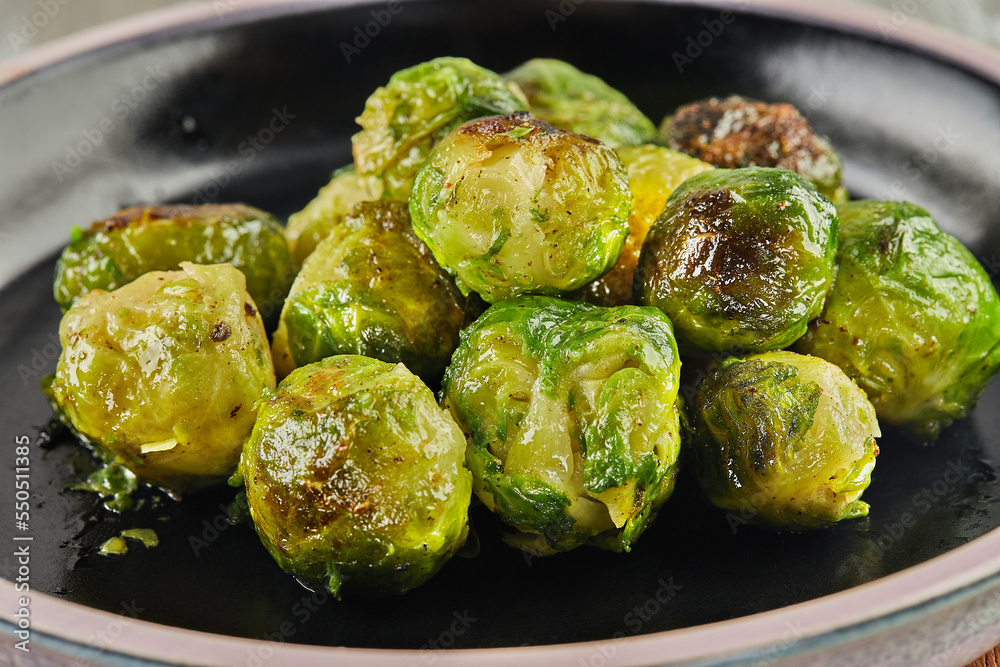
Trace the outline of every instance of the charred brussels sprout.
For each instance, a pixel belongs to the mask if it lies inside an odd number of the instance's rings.
[[[278,374],[283,376],[293,369],[335,354],[358,353],[394,363],[401,362],[428,382],[437,383],[458,343],[459,331],[466,323],[465,300],[448,274],[440,268],[425,245],[412,233],[405,203],[387,200],[360,203],[306,261],[286,301],[272,349]]]
[[[795,107],[786,103],[771,104],[731,95],[727,99],[712,98],[680,107],[673,116],[665,118],[660,130],[663,143],[672,149],[684,152],[719,167],[734,168],[753,166],[782,168],[797,172],[814,184],[821,193],[837,202],[846,201],[847,195],[841,185],[841,159],[826,138],[817,135]]]
[[[636,146],[656,140],[656,129],[653,123],[632,104],[625,95],[610,86],[598,77],[584,73],[568,63],[555,59],[531,59],[504,76],[517,84],[527,97],[531,114],[557,127],[597,139],[612,147]]]
[[[818,315],[834,279],[838,221],[834,206],[799,175],[786,170],[758,168],[730,170],[717,169],[696,175],[676,189],[646,238],[638,264],[635,285],[637,304],[659,306],[672,321],[683,352],[762,351],[785,348],[805,333],[808,321]]]
[[[178,272],[150,272],[113,292],[98,290],[83,295],[65,315],[60,326],[61,355],[48,392],[58,414],[79,435],[113,457],[150,484],[181,492],[191,491],[224,481],[235,469],[244,439],[250,434],[255,418],[255,403],[276,384],[263,324],[245,288],[244,274],[229,265],[200,266],[184,262]]]
[[[651,226],[663,209],[672,191],[690,177],[712,168],[711,165],[676,151],[652,145],[641,146],[620,148],[616,151],[627,170],[632,201],[629,223],[630,230],[619,258],[613,269],[605,275],[574,292],[571,296],[603,306],[631,305],[634,274],[642,245]]]
[[[881,436],[874,409],[859,388],[839,368],[819,358],[781,351],[727,360],[703,381],[689,407],[686,446],[693,455],[696,475],[704,494],[715,506],[738,513],[739,519],[770,528],[796,530],[826,527],[840,520],[867,516],[870,507],[859,498],[869,483],[878,451],[875,438]]]
[[[471,488],[470,474],[462,465],[466,441],[451,416],[438,406],[431,391],[403,367],[360,356],[336,356],[296,370],[281,383],[275,395],[262,405],[251,437],[246,442],[240,466],[252,518],[262,542],[281,567],[310,586],[325,586],[339,599],[342,589],[369,594],[400,594],[425,583],[465,541]]]
[[[457,276],[457,284],[464,294],[475,290],[490,304],[522,293],[563,294],[609,271],[618,258],[627,232],[630,201],[627,172],[613,150],[595,140],[561,130],[522,113],[474,120],[457,128],[440,143],[417,177],[409,204],[415,232],[427,243],[441,265]]]
[[[678,380],[680,364],[669,321],[658,310],[631,306],[607,308],[541,296],[524,296],[494,305],[466,330],[443,381],[442,398],[468,436],[467,464],[474,476],[474,491],[485,505],[522,533],[508,539],[511,544],[541,555],[568,550],[585,543],[616,551],[628,550],[673,490],[679,446]]]
[[[364,111],[357,120],[363,130],[353,136],[353,153],[359,174],[381,178],[387,197],[406,200],[414,178],[436,143],[462,122],[476,118],[525,110],[527,106],[522,94],[499,75],[462,58],[442,57],[396,72],[385,87],[378,88],[367,100]]]
[[[57,262],[54,287],[55,298],[65,312],[80,295],[95,289],[114,290],[150,271],[176,270],[185,261],[200,264],[230,263],[245,274],[248,292],[264,315],[278,312],[294,277],[294,270],[280,223],[271,214],[240,204],[195,206],[184,205],[137,207],[122,210],[106,220],[96,222],[86,231],[75,230],[72,241]]]
[[[290,216],[285,231],[285,235],[291,256],[299,267],[320,242],[329,235],[332,230],[342,223],[344,218],[356,204],[365,201],[378,200],[381,196],[382,184],[377,178],[358,175],[353,165],[335,171],[331,180],[304,209]]]
[[[907,202],[862,201],[849,203],[840,210],[840,267],[834,287],[823,312],[798,345],[798,350],[822,357],[840,367],[864,389],[882,421],[905,426],[920,436],[935,439],[944,426],[968,413],[1000,364],[1000,299],[978,261],[958,240],[941,230],[927,211]]]

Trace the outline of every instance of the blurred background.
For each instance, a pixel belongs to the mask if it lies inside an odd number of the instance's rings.
[[[0,59],[6,59],[24,51],[78,31],[126,16],[169,5],[180,4],[180,0],[0,0]],[[1000,49],[1000,0],[826,0],[831,4],[857,4],[877,7],[940,26]],[[214,0],[193,0],[209,4]]]

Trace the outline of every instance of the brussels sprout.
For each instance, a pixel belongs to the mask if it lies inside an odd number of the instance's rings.
[[[382,182],[373,177],[357,175],[353,164],[335,171],[332,179],[304,209],[290,216],[284,233],[294,262],[300,266],[320,242],[329,235],[331,231],[339,225],[355,204],[381,198]]]
[[[585,543],[616,551],[628,551],[674,488],[680,439],[677,396],[680,363],[669,320],[655,309],[630,306],[607,308],[541,296],[524,296],[494,305],[462,333],[462,341],[444,378],[441,397],[468,436],[467,463],[474,476],[474,494],[506,523],[524,532],[507,541],[540,555],[568,550]]]
[[[636,272],[636,303],[660,307],[672,321],[683,352],[767,351],[786,347],[804,334],[809,320],[819,315],[834,278],[838,222],[835,207],[800,176],[790,171],[764,168],[746,168],[733,170],[716,169],[693,176],[675,190],[645,240]]]
[[[869,483],[878,451],[875,438],[881,435],[874,409],[863,393],[837,366],[818,358],[779,350],[745,358],[729,358],[703,381],[689,407],[685,445],[693,456],[696,475],[704,495],[717,507],[739,513],[739,520],[777,529],[799,530],[829,526],[840,520],[867,516],[870,507],[859,498]]]
[[[630,231],[617,262],[610,272],[574,292],[571,296],[602,306],[626,305],[633,302],[632,288],[635,270],[642,245],[651,225],[662,211],[671,192],[691,176],[713,168],[709,164],[673,150],[651,145],[620,148],[616,151],[627,170],[632,201],[629,223]]]
[[[459,341],[459,331],[466,323],[466,302],[449,275],[440,268],[427,248],[412,232],[405,203],[387,200],[360,203],[306,261],[286,301],[271,351],[280,377],[297,367],[337,354],[356,353],[404,365],[430,383],[437,383]]]
[[[250,434],[255,418],[255,403],[276,384],[264,326],[245,288],[245,276],[230,265],[203,266],[182,262],[180,272],[149,272],[113,292],[95,290],[80,297],[61,320],[59,336],[63,348],[54,378],[46,389],[58,414],[77,434],[111,456],[148,483],[178,492],[192,491],[224,481],[236,467],[244,439]]]
[[[464,124],[442,140],[417,177],[409,204],[415,233],[426,242],[441,265],[457,276],[457,283],[462,292],[476,291],[490,304],[523,293],[564,294],[609,271],[619,257],[628,229],[630,202],[627,171],[613,150],[592,139],[561,130],[523,113],[481,119]]]
[[[527,103],[522,93],[496,73],[481,67],[464,58],[442,57],[396,72],[385,87],[378,88],[368,99],[363,112],[357,121],[363,129],[353,137],[353,155],[358,172],[363,175],[380,177],[387,197],[404,200],[408,197],[415,176],[436,143],[462,122],[481,117],[527,110]]]
[[[817,135],[795,107],[786,103],[770,104],[737,96],[731,96],[725,99],[711,98],[680,107],[672,117],[665,118],[660,129],[661,139],[666,146],[693,156],[719,167],[734,168],[753,166],[782,168],[797,172],[814,184],[821,193],[836,202],[847,201],[847,193],[841,186],[841,159],[827,139]]]
[[[309,586],[324,586],[339,598],[342,588],[370,594],[399,594],[420,585],[437,572],[466,539],[472,477],[462,464],[466,441],[452,417],[438,406],[431,391],[403,367],[360,356],[336,356],[295,370],[261,408],[251,436],[245,444],[240,469],[253,522],[262,542],[281,567]]]
[[[597,139],[612,147],[633,146],[653,142],[656,138],[656,126],[623,95],[598,77],[584,73],[562,60],[537,58],[528,61],[505,75],[507,79],[516,83],[527,97],[530,111],[533,116],[560,128]]]
[[[815,354],[839,366],[865,390],[881,421],[905,426],[921,437],[935,439],[943,427],[968,413],[1000,365],[1000,299],[980,264],[958,240],[941,230],[927,211],[907,202],[860,201],[840,208],[840,270],[824,311],[797,346],[800,351]]]
[[[55,298],[65,312],[80,295],[95,289],[114,290],[150,271],[176,269],[185,261],[201,264],[230,263],[245,274],[248,291],[259,309],[266,315],[278,312],[294,278],[294,271],[280,223],[269,213],[241,204],[195,206],[183,205],[136,207],[122,210],[106,220],[96,222],[86,231],[74,230],[72,241],[57,262],[54,287]]]

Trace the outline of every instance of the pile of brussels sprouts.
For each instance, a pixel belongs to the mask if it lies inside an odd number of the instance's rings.
[[[819,528],[869,513],[861,497],[874,469],[881,420],[929,439],[969,411],[1000,364],[1000,299],[977,260],[922,209],[906,202],[847,201],[837,154],[790,105],[716,97],[681,107],[657,129],[621,92],[561,61],[535,59],[502,76],[462,58],[441,58],[400,71],[367,99],[353,143],[354,158],[284,227],[268,213],[241,204],[129,208],[74,234],[57,265],[54,294],[65,312],[59,331],[63,352],[46,390],[59,417],[114,466],[149,484],[181,495],[223,482],[244,487],[256,531],[276,562],[307,585],[375,594],[399,594],[425,582],[465,543],[472,495],[510,527],[509,544],[540,556],[588,545],[628,552],[673,492],[682,454],[709,502],[780,531]],[[681,360],[703,378],[682,392]]]

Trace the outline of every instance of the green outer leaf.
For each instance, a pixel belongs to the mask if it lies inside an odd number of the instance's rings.
[[[294,278],[294,269],[280,223],[268,213],[241,203],[197,206],[184,205],[141,207],[123,210],[106,220],[96,222],[85,232],[72,234],[72,243],[65,248],[56,265],[54,295],[64,312],[83,294],[96,289],[111,291],[151,271],[178,269],[182,261],[204,264],[230,263],[243,272],[247,280],[247,290],[265,318],[279,311]]]
[[[905,426],[919,436],[934,440],[945,425],[967,414],[1000,366],[1000,301],[989,277],[975,258],[957,239],[941,230],[928,212],[908,202],[858,201],[841,207],[840,270],[822,315],[796,348],[824,358],[841,367],[870,397],[880,420]]]
[[[638,307],[605,308],[543,296],[524,296],[494,305],[461,333],[461,342],[443,379],[441,399],[468,435],[466,460],[475,480],[474,492],[510,526],[538,535],[545,547],[536,540],[516,538],[512,543],[539,553],[567,550],[587,542],[616,551],[627,550],[650,521],[654,510],[673,490],[680,439],[676,405],[680,364],[669,321],[658,310]],[[541,454],[553,445],[548,437],[569,437],[581,455],[582,475],[566,477],[552,461]],[[624,506],[624,526],[616,530],[607,515],[602,519],[592,513],[605,502]],[[541,432],[565,421],[567,430],[522,441],[526,428]],[[528,467],[511,463],[511,447],[519,447],[518,460],[533,461]],[[538,413],[548,404],[559,413]],[[625,494],[617,500],[606,493]]]
[[[272,349],[279,374],[335,354],[355,353],[394,363],[401,362],[428,382],[437,384],[458,342],[458,333],[468,319],[467,304],[447,273],[440,268],[427,248],[412,232],[405,203],[383,200],[358,203],[337,229],[314,250],[297,277],[285,305]]]
[[[626,170],[613,150],[591,139],[560,130],[521,113],[466,122],[441,140],[415,179],[409,203],[414,232],[426,243],[439,263],[454,276],[464,294],[474,291],[490,304],[524,293],[562,295],[610,271],[619,257],[627,234],[631,201]],[[535,131],[512,139],[511,130],[529,126]],[[491,239],[488,247],[479,244],[483,238]]]
[[[836,367],[819,358],[785,352],[771,352],[744,358],[730,358],[713,370],[699,386],[685,422],[687,451],[693,454],[696,475],[704,495],[716,506],[739,513],[740,519],[771,528],[797,530],[822,527],[867,513],[867,506],[858,499],[869,484],[877,452],[875,438],[879,433],[873,409],[857,386]]]
[[[801,176],[786,170],[753,167],[733,170],[717,169],[694,175],[674,191],[646,238],[635,275],[636,303],[660,307],[672,321],[683,352],[703,355],[711,352],[762,351],[786,348],[806,332],[808,322],[820,313],[836,272],[838,218],[832,204]]]
[[[409,195],[414,177],[435,145],[455,127],[468,120],[480,117],[526,110],[525,101],[498,75],[463,58],[441,57],[395,72],[385,87],[380,87],[370,96],[358,121],[363,130],[352,137],[355,164],[362,175],[380,177],[383,181],[386,196],[405,200]]]
[[[527,61],[504,76],[518,85],[527,97],[532,115],[557,127],[597,139],[614,148],[655,142],[657,131],[655,125],[632,104],[626,96],[597,77],[582,72],[568,63],[559,60],[538,58]]]
[[[294,370],[281,384],[273,398],[261,407],[253,433],[244,446],[241,468],[246,484],[248,503],[260,540],[282,568],[310,585],[324,586],[338,598],[343,590],[376,595],[400,594],[422,584],[437,572],[465,541],[472,477],[464,467],[465,440],[451,417],[437,406],[431,391],[403,367],[356,355],[341,355]]]

